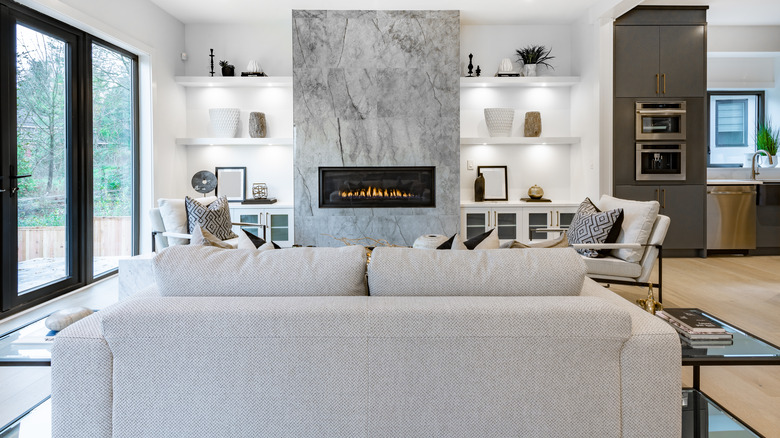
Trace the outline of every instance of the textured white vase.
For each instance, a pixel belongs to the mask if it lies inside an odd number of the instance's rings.
[[[537,76],[536,67],[537,69],[537,64],[525,64],[523,67],[523,72],[524,76],[528,77],[532,77]]]
[[[484,113],[485,119],[489,134],[492,137],[506,137],[511,135],[515,110],[510,108],[485,108]]]
[[[499,68],[499,72],[501,73],[505,73],[512,72],[513,70],[513,65],[512,61],[508,58],[504,58],[501,62]]]
[[[237,108],[211,108],[209,111],[210,123],[213,136],[219,138],[231,138],[236,137],[239,131],[240,115],[240,110]]]
[[[759,166],[762,168],[768,168],[777,167],[778,165],[778,159],[780,156],[780,154],[772,156],[772,164],[769,164],[769,157],[763,155],[759,155]]]

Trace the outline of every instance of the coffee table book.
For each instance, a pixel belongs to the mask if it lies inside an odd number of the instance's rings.
[[[700,314],[693,311],[693,309],[679,308],[665,308],[659,316],[672,322],[676,323],[690,333],[726,333],[726,329],[714,321]]]

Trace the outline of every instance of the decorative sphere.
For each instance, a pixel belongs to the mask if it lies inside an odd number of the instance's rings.
[[[543,197],[544,193],[543,189],[537,185],[533,185],[528,191],[528,196],[533,199],[540,199]]]

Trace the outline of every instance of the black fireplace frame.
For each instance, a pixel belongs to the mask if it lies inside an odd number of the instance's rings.
[[[342,167],[318,167],[318,192],[319,208],[436,208],[436,171],[435,166],[344,166]],[[369,172],[384,171],[397,173],[426,171],[430,173],[430,195],[427,201],[424,199],[415,201],[390,199],[381,201],[371,200],[360,200],[341,203],[333,203],[325,202],[325,194],[323,190],[324,178],[324,173],[330,171],[343,171],[345,170],[356,172]]]

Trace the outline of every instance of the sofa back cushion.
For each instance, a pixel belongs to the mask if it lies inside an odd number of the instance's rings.
[[[154,274],[161,296],[307,296],[366,295],[365,279],[366,253],[362,246],[352,246],[337,248],[297,248],[269,251],[234,249],[222,249],[206,246],[179,245],[165,249],[154,258]]]
[[[381,247],[373,250],[368,270],[369,294],[381,296],[548,296],[579,295],[583,285],[586,269],[581,257],[572,249],[548,249],[504,250],[444,251]]]

